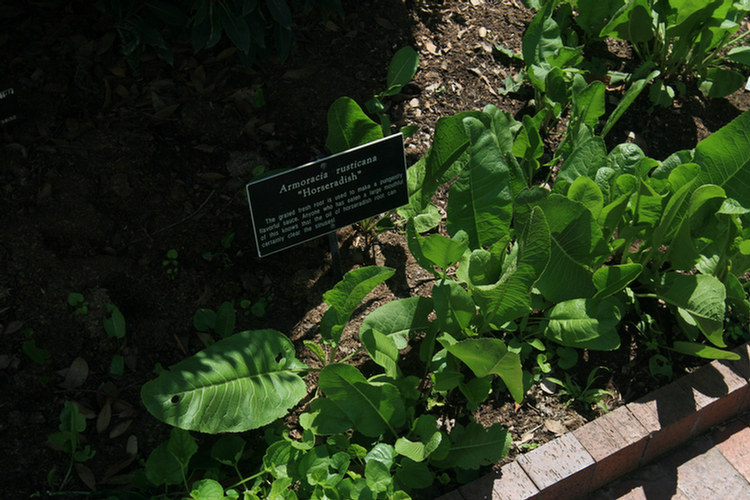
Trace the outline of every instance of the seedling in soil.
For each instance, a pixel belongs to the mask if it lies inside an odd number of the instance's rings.
[[[178,252],[174,249],[170,249],[167,253],[167,259],[162,262],[162,264],[166,269],[167,274],[169,275],[171,279],[174,279],[176,274],[178,273]]]
[[[203,254],[203,258],[208,261],[212,261],[215,257],[221,257],[224,264],[225,268],[229,268],[232,264],[227,252],[231,246],[235,238],[235,233],[233,232],[228,234],[221,239],[221,245],[222,249],[218,253],[207,252]]]
[[[272,297],[262,297],[254,304],[249,300],[242,300],[240,304],[241,307],[244,311],[245,316],[248,316],[252,313],[255,317],[261,318],[265,316],[266,310],[268,306],[272,300]]]
[[[84,315],[88,313],[89,302],[85,300],[83,295],[79,293],[70,293],[68,297],[68,304],[76,308],[76,314],[80,315]]]
[[[209,309],[199,309],[195,314],[193,320],[193,324],[196,329],[201,332],[212,332],[216,334],[221,338],[225,338],[231,335],[234,329],[236,318],[234,308],[230,302],[223,302],[217,311]]]
[[[582,387],[572,379],[569,373],[565,373],[565,382],[552,377],[547,377],[547,379],[559,385],[563,389],[559,392],[572,398],[566,402],[566,406],[570,404],[575,400],[585,403],[589,405],[596,404],[606,411],[609,411],[603,401],[606,397],[613,397],[612,393],[603,389],[591,387],[598,378],[596,374],[599,369],[604,367],[597,367],[592,370],[587,379],[586,386]]]
[[[119,340],[125,336],[126,330],[124,316],[115,305],[111,304],[107,306],[112,313],[111,317],[104,319],[104,327],[107,335],[118,339],[118,352],[123,347],[119,344]],[[124,372],[124,359],[122,355],[118,353],[113,355],[110,368],[110,373],[117,376],[121,376]]]
[[[94,456],[95,452],[91,450],[89,445],[80,450],[79,433],[86,430],[86,424],[84,416],[80,414],[77,406],[73,402],[67,401],[60,415],[61,424],[59,425],[60,432],[56,432],[48,436],[49,441],[66,453],[70,455],[70,464],[59,488],[61,490],[65,487],[70,477],[75,462],[84,462]],[[52,488],[55,478],[55,469],[53,468],[48,475],[48,482]]]
[[[45,349],[37,347],[35,340],[31,338],[33,334],[33,329],[27,328],[24,332],[25,337],[28,339],[22,345],[22,351],[38,364],[44,365],[47,359],[51,357],[51,354]]]

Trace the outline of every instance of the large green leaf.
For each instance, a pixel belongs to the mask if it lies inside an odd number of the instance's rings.
[[[436,418],[431,415],[421,415],[414,423],[412,427],[412,433],[416,440],[412,440],[405,437],[400,438],[396,441],[395,448],[396,452],[407,457],[416,462],[422,462],[434,451],[438,448],[442,440],[443,436],[438,428]]]
[[[429,205],[438,187],[449,180],[444,177],[464,154],[469,145],[469,138],[466,134],[463,122],[464,118],[471,116],[479,119],[485,116],[482,112],[474,111],[468,111],[451,116],[439,118],[435,126],[433,143],[424,158],[407,170],[407,183],[409,187],[409,205],[398,210],[399,214],[403,217],[408,218],[420,213]]]
[[[606,266],[599,269],[595,272],[592,279],[597,291],[593,298],[598,299],[607,297],[616,293],[623,289],[640,275],[643,269],[642,264],[633,263],[627,264]]]
[[[522,44],[522,53],[525,64],[528,67],[534,64],[538,65],[544,62],[558,50],[564,46],[560,34],[560,27],[552,17],[553,10],[557,2],[545,2],[543,8],[539,10],[532,20],[523,37]]]
[[[383,134],[380,125],[371,120],[354,100],[348,97],[341,97],[332,104],[328,112],[328,135],[326,141],[326,147],[334,154],[383,138]]]
[[[523,375],[519,355],[515,352],[508,350],[504,342],[498,339],[488,338],[471,338],[446,347],[446,350],[458,358],[468,366],[479,379],[491,374],[496,374],[504,381],[514,399],[520,403],[523,399]]]
[[[321,333],[324,339],[338,344],[342,332],[354,311],[360,303],[376,286],[389,278],[394,274],[395,270],[387,267],[369,266],[348,272],[340,282],[335,285],[333,289],[326,292],[323,296],[324,301],[330,306],[324,315],[320,325]]]
[[[664,275],[662,284],[657,289],[658,296],[669,304],[679,307],[689,312],[701,331],[711,343],[718,347],[726,347],[723,338],[723,323],[726,307],[726,290],[723,284],[716,278],[701,274],[687,275],[671,272]]]
[[[610,350],[617,349],[621,343],[615,328],[620,321],[620,312],[614,303],[607,300],[589,299],[574,299],[557,304],[545,314],[549,320],[544,331],[546,337],[564,346],[602,350]]]
[[[660,70],[654,70],[647,76],[632,83],[626,92],[620,100],[615,110],[611,113],[604,126],[601,132],[601,137],[604,138],[638,96],[645,87],[649,83],[660,74]],[[594,2],[601,3],[600,0],[593,0]]]
[[[606,145],[603,139],[597,136],[593,136],[577,144],[573,150],[561,166],[557,179],[566,181],[572,184],[578,177],[593,177],[600,168],[606,167],[607,159]]]
[[[400,372],[398,365],[399,350],[392,338],[382,333],[375,329],[371,329],[361,333],[360,338],[370,357],[375,363],[384,368],[387,376],[395,379]]]
[[[512,442],[512,438],[501,424],[495,424],[485,430],[481,424],[471,422],[465,428],[459,424],[453,430],[450,435],[451,444],[449,453],[446,458],[435,464],[440,467],[459,467],[463,469],[477,469],[482,466],[495,464],[506,455]]]
[[[463,230],[459,230],[452,239],[439,234],[433,234],[418,240],[422,249],[422,254],[434,264],[440,268],[443,276],[449,268],[459,261],[461,257],[469,246],[469,240],[468,236]]]
[[[747,111],[699,143],[695,149],[695,163],[699,164],[702,169],[697,186],[708,184],[716,184],[724,189],[728,197],[736,199],[743,206],[750,207],[750,111]]]
[[[383,434],[388,430],[396,437],[396,428],[404,424],[405,418],[405,408],[398,389],[390,383],[369,383],[358,369],[350,365],[336,363],[328,365],[321,371],[319,379],[320,388],[328,398],[332,400],[353,423],[356,430],[369,437],[377,437]]]
[[[451,279],[441,279],[434,284],[432,292],[436,315],[442,331],[455,336],[461,335],[463,330],[469,327],[469,326],[476,316],[476,307],[471,297],[465,289],[455,281]]]
[[[399,50],[394,56],[390,64],[387,76],[387,89],[382,95],[389,96],[398,94],[401,90],[414,76],[417,70],[419,62],[419,54],[411,47],[407,46]]]
[[[600,228],[589,210],[581,204],[558,194],[552,194],[537,204],[543,209],[549,227],[551,242],[549,264],[535,285],[549,301],[558,302],[574,298],[585,298],[592,297],[596,291],[592,282],[591,272],[588,267],[597,258],[609,253]]]
[[[630,0],[616,13],[612,16],[610,22],[603,28],[599,34],[602,37],[610,36],[633,43],[647,42],[653,38],[651,9],[648,0]]]
[[[482,122],[474,118],[469,117],[464,120],[467,131],[471,136],[470,163],[457,182],[451,187],[448,208],[447,229],[452,236],[463,230],[469,235],[469,248],[474,249],[494,244],[508,233],[512,216],[512,205],[513,199],[510,184],[510,173],[504,157],[491,133]]]
[[[242,332],[217,342],[208,348],[162,372],[157,379],[147,382],[141,390],[141,397],[148,411],[160,420],[175,427],[207,433],[240,432],[260,427],[286,415],[289,409],[300,401],[306,393],[305,383],[297,371],[308,368],[296,359],[294,345],[282,334],[272,329]]]
[[[673,350],[680,353],[700,357],[706,359],[716,359],[739,360],[741,359],[740,355],[734,352],[719,349],[698,343],[679,341],[675,341],[673,345]]]
[[[482,314],[483,322],[482,331],[488,331],[492,324],[500,325],[529,313],[531,309],[531,290],[544,271],[550,257],[550,231],[544,213],[539,207],[535,207],[523,226],[517,242],[516,249],[507,257],[500,279],[492,285],[480,286],[473,286],[472,291]]]
[[[569,188],[567,195],[569,199],[579,202],[589,209],[595,219],[598,218],[604,206],[604,200],[603,195],[600,189],[593,180],[588,177],[578,177]]]
[[[377,330],[392,338],[398,349],[406,349],[408,338],[412,332],[426,332],[430,327],[429,315],[433,309],[433,302],[431,298],[418,296],[392,301],[381,306],[367,316],[360,327],[360,336],[371,330]]]

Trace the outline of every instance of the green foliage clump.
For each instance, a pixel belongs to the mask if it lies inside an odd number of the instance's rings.
[[[135,68],[139,66],[143,44],[150,47],[163,59],[171,65],[174,61],[170,38],[184,36],[191,44],[195,52],[216,46],[225,34],[237,49],[241,61],[249,68],[257,56],[268,60],[273,45],[280,62],[284,62],[289,55],[293,41],[292,25],[294,12],[309,12],[313,7],[334,11],[344,17],[340,0],[293,0],[290,7],[288,0],[149,0],[145,2],[138,0],[98,0],[94,5],[103,12],[113,17],[122,43],[122,52],[131,67]]]

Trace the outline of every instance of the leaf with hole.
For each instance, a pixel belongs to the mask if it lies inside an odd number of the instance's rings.
[[[242,332],[217,342],[208,348],[162,372],[158,378],[146,383],[141,390],[141,397],[148,411],[162,421],[178,428],[208,433],[237,432],[258,428],[286,415],[289,408],[298,403],[306,393],[306,385],[299,372],[308,368],[295,358],[295,349],[286,336],[274,330],[258,330]]]

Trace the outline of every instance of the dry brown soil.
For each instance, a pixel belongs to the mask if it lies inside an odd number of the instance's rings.
[[[0,497],[17,500],[48,489],[46,476],[53,467],[64,474],[68,458],[44,443],[56,429],[64,401],[76,401],[89,418],[84,440],[98,453],[86,465],[102,490],[139,466],[127,463],[127,442],[144,458],[170,431],[144,410],[138,393],[157,365],[168,366],[203,348],[191,321],[196,309],[231,301],[238,310],[238,329],[276,328],[296,342],[301,361],[317,363],[300,341],[315,338],[324,308],[321,295],[333,286],[329,248],[325,237],[260,260],[257,256],[243,187],[250,179],[247,167],[288,168],[325,156],[326,110],[337,97],[349,96],[362,103],[383,86],[389,61],[398,49],[409,44],[421,53],[420,69],[413,82],[389,103],[388,113],[396,125],[417,124],[419,132],[407,142],[407,160],[412,163],[425,153],[437,118],[493,104],[519,117],[527,111],[528,94],[501,96],[496,90],[519,69],[493,51],[493,42],[518,51],[531,14],[515,0],[344,1],[347,17],[322,19],[319,12],[295,19],[296,46],[284,66],[271,61],[245,70],[226,39],[213,50],[195,55],[187,46],[176,44],[173,68],[147,51],[136,72],[122,58],[111,20],[85,2],[0,2],[0,90],[13,87],[24,117],[2,128],[0,156]],[[649,113],[647,101],[639,99],[608,137],[611,146],[624,141],[632,131],[649,155],[659,160],[680,149],[690,148],[750,107],[748,94],[741,91],[725,99],[707,100],[695,95],[679,99],[673,108]],[[368,297],[345,336],[344,354],[357,348],[356,325],[368,312],[393,299],[430,293],[431,277],[416,265],[397,230],[372,237],[353,227],[338,233],[344,271],[371,264],[393,266],[397,273]],[[563,406],[564,399],[535,389],[518,409],[501,393],[473,414],[483,425],[501,421],[514,435],[512,456],[598,415],[584,405]],[[609,365],[610,408],[644,393],[657,384],[626,339],[620,351],[581,362],[583,376],[600,363]],[[101,327],[109,303],[117,305],[126,318],[127,334],[122,345],[126,366],[123,377],[109,376],[110,360],[119,347]],[[80,356],[88,366],[86,378],[76,388],[64,387],[65,371]],[[30,329],[36,345],[52,355],[42,367],[21,352]],[[626,46],[600,50],[615,68],[633,65]],[[90,304],[87,315],[78,315],[66,300],[71,292],[82,293]],[[240,302],[269,300],[265,316],[244,315]],[[178,271],[172,279],[163,263],[169,250],[178,250]],[[209,261],[202,257],[205,252],[220,253],[223,236],[236,234],[230,249]],[[84,491],[88,488],[75,472],[69,489]],[[266,105],[254,106],[255,90],[262,89]],[[446,408],[446,418],[462,418],[456,409]]]

